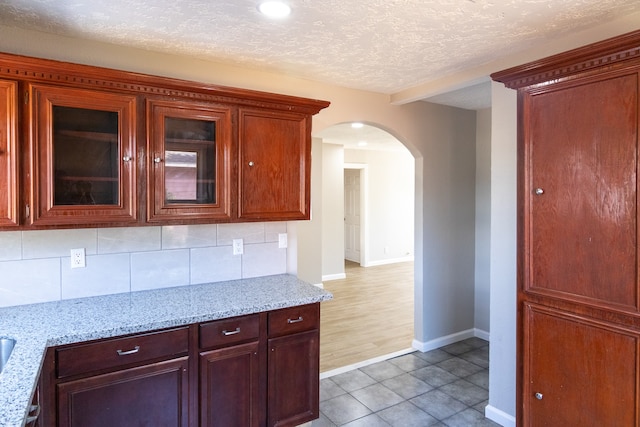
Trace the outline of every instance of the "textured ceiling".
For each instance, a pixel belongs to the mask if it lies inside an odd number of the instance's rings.
[[[257,0],[0,0],[0,24],[154,50],[184,54],[217,61],[274,71],[348,87],[391,94],[546,42],[551,42],[554,38],[635,12],[640,11],[640,1],[634,0],[287,0],[292,8],[291,16],[283,20],[270,20],[256,12]]]

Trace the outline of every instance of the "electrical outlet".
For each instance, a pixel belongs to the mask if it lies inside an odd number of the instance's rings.
[[[71,249],[70,253],[71,259],[71,268],[82,268],[86,267],[85,253],[85,249],[84,248],[81,248],[77,249]]]
[[[233,239],[233,255],[242,255],[243,253],[243,239]]]
[[[286,233],[279,233],[278,236],[278,248],[287,248],[288,244],[288,238]]]

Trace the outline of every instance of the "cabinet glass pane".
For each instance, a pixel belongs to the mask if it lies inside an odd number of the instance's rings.
[[[55,182],[54,197],[54,205],[117,205],[119,201],[119,161],[118,142],[119,118],[117,112],[58,106],[53,106],[53,153]]]
[[[216,202],[216,189],[215,185],[216,169],[215,122],[210,121],[165,117],[165,172],[165,202],[169,204],[178,204],[182,203],[195,204],[212,204]]]

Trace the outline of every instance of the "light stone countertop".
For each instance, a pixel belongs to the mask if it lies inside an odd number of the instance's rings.
[[[0,338],[7,337],[16,339],[16,345],[4,370],[0,375],[0,427],[16,427],[23,426],[33,392],[36,387],[46,347],[148,331],[324,301],[333,298],[330,293],[290,275],[278,275],[248,279],[110,295],[0,308]]]

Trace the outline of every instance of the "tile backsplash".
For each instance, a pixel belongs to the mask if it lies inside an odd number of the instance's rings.
[[[287,273],[287,249],[278,249],[278,234],[287,232],[287,222],[108,228],[32,231],[0,231],[0,307],[125,292],[263,276]],[[85,248],[86,268],[70,269],[70,249]],[[233,255],[232,239],[244,239],[244,255]]]

